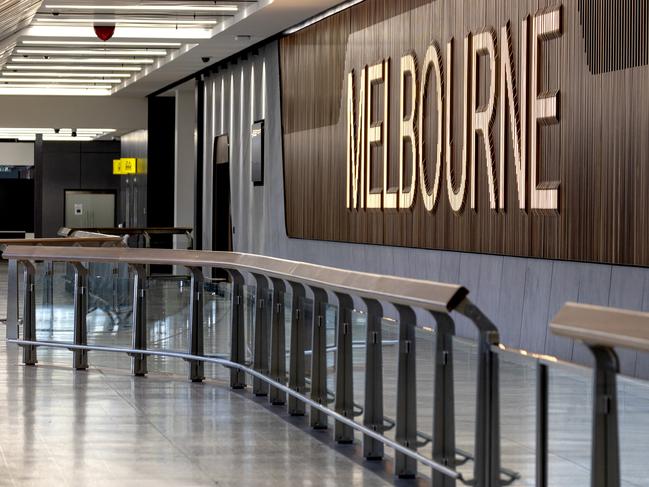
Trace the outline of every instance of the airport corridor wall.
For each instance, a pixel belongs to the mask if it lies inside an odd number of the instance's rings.
[[[229,140],[230,178],[234,250],[356,270],[463,284],[471,291],[471,297],[500,328],[502,343],[535,352],[552,354],[564,359],[591,364],[591,355],[583,345],[548,334],[548,321],[566,301],[572,301],[649,311],[649,268],[441,250],[436,250],[291,238],[287,237],[284,153],[282,126],[282,99],[279,44],[274,41],[222,67],[206,78],[204,176],[203,248],[211,249],[214,142],[216,137],[227,133]],[[264,185],[255,185],[251,180],[251,140],[253,122],[264,120]],[[622,373],[649,379],[649,357],[630,351],[620,351]],[[474,338],[476,332],[467,320],[457,316],[457,335]],[[419,318],[423,324],[432,324],[432,318],[421,312]],[[330,204],[325,194],[317,204]],[[309,159],[292,163],[309,164]],[[345,146],[346,139],[335,142]],[[315,144],[310,150],[318,150]]]

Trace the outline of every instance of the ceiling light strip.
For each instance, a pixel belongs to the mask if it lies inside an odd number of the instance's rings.
[[[48,64],[40,65],[18,64],[8,64],[3,69],[8,70],[26,71],[33,70],[74,71],[96,71],[119,72],[128,72],[132,73],[141,71],[142,68],[138,66],[81,66],[75,65],[71,66],[59,65],[46,65]]]
[[[159,57],[168,55],[166,50],[158,50],[112,49],[99,50],[97,49],[45,49],[23,48],[17,48],[15,53],[22,55],[54,55],[87,56],[152,56]]]
[[[288,29],[283,33],[286,35],[292,34],[297,32],[307,27],[343,11],[356,5],[360,3],[365,0],[350,0],[328,10]]]
[[[44,8],[59,11],[73,10],[82,11],[86,10],[97,11],[147,11],[154,12],[158,11],[185,12],[236,12],[240,9],[235,5],[207,5],[203,4],[199,5],[103,5],[81,4],[46,4]]]
[[[21,86],[7,87],[0,84],[0,95],[17,95],[24,96],[24,95],[35,96],[110,96],[112,91],[108,89],[84,88],[77,86],[73,88],[66,88],[50,86],[47,87],[47,93],[43,93],[43,87],[29,87]]]
[[[32,84],[16,84],[4,83],[0,84],[0,87],[5,88],[67,88],[76,89],[105,90],[110,90],[112,87],[109,85],[84,85],[45,83],[32,82]],[[46,95],[50,93],[40,93]]]
[[[57,84],[61,83],[80,84],[96,83],[103,84],[118,84],[123,81],[120,79],[87,79],[65,78],[61,78],[51,77],[39,79],[37,78],[27,78],[8,77],[0,79],[0,83],[46,83]]]
[[[38,58],[18,57],[14,56],[12,59],[12,63],[38,63],[51,64],[55,63],[74,64],[136,64],[152,64],[156,61],[154,59],[140,58],[135,59],[127,58],[66,58],[62,57],[44,58]]]
[[[183,43],[173,42],[164,42],[116,41],[112,40],[106,41],[81,41],[59,40],[50,40],[45,39],[41,40],[21,40],[20,45],[39,46],[68,46],[91,47],[99,46],[112,48],[115,47],[122,47],[145,48],[149,47],[156,48],[180,48]]]
[[[22,71],[5,71],[0,72],[0,75],[4,77],[32,77],[36,78],[40,77],[55,78],[93,78],[97,77],[104,78],[116,78],[118,79],[129,78],[132,74],[122,73],[102,73],[98,72],[82,73],[58,72],[50,72],[44,71],[40,72]]]
[[[141,19],[135,18],[67,18],[58,16],[56,17],[38,17],[33,20],[41,24],[45,23],[50,24],[63,24],[61,23],[72,24],[80,23],[87,24],[129,24],[174,25],[216,25],[219,21],[207,19],[204,20],[194,19],[189,20],[185,19],[157,19],[145,18]]]

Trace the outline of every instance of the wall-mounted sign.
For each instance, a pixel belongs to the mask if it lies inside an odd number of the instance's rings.
[[[113,175],[127,175],[136,174],[138,171],[138,160],[135,158],[123,158],[119,159],[113,160]]]
[[[260,186],[264,184],[264,120],[255,122],[252,126],[251,135],[251,179],[255,186]]]
[[[649,186],[649,119],[646,108],[648,79],[649,38],[613,29],[605,35],[593,35],[593,25],[624,25],[629,15],[622,2],[600,7],[597,2],[547,1],[539,11],[536,2],[501,0],[423,0],[416,2],[367,0],[280,40],[285,191],[287,232],[290,237],[649,266],[649,215],[647,193]],[[615,52],[639,61],[631,63],[612,57],[602,60],[599,53]]]
[[[470,209],[476,209],[478,166],[484,159],[484,174],[487,184],[490,210],[505,210],[506,144],[501,140],[500,155],[494,153],[493,124],[497,108],[500,114],[500,133],[502,138],[508,129],[513,154],[518,206],[522,210],[529,208],[525,188],[530,187],[529,209],[559,211],[558,194],[559,181],[539,181],[538,166],[542,147],[539,143],[539,126],[558,123],[558,91],[541,95],[538,87],[542,74],[541,44],[561,35],[561,9],[557,7],[523,20],[520,31],[521,51],[530,46],[530,57],[524,56],[518,76],[523,92],[516,88],[510,24],[503,25],[501,32],[499,58],[496,51],[497,39],[491,25],[479,34],[468,34],[463,41],[463,67],[461,80],[453,78],[454,41],[447,42],[445,59],[435,41],[430,45],[421,64],[412,52],[403,55],[398,63],[399,81],[395,87],[390,82],[390,58],[348,73],[347,94],[347,163],[345,171],[347,208],[411,210],[419,193],[427,211],[433,211],[438,204],[442,184],[446,185],[449,204],[453,212],[461,212],[468,198]],[[436,113],[436,133],[429,132],[425,115],[431,105]],[[452,130],[451,114],[461,112],[462,136]],[[426,145],[432,147],[434,170],[431,179],[427,173]],[[454,91],[462,84],[462,109],[453,106]],[[397,186],[389,185],[390,165],[397,163]],[[454,172],[451,163],[454,150],[461,154],[460,169]],[[392,96],[399,99],[399,111],[395,113],[387,110]],[[379,182],[372,176],[372,164],[383,164]],[[398,146],[398,160],[390,160],[390,144]],[[391,117],[397,117],[399,130],[390,133]],[[384,102],[382,115],[374,102],[376,95]],[[519,112],[525,115],[529,112],[529,157],[527,153],[528,117],[519,117]],[[500,72],[500,94],[495,82]],[[486,99],[481,100],[480,91],[486,92]]]

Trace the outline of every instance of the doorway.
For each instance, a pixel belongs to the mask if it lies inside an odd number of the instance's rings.
[[[213,200],[212,213],[213,217],[212,228],[212,250],[217,251],[233,251],[233,231],[231,215],[230,167],[229,162],[229,138],[227,134],[223,134],[214,138],[213,163]],[[221,270],[213,269],[213,278],[227,278],[227,273]]]

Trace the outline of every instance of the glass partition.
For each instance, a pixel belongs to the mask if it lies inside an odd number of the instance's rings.
[[[417,403],[417,415],[416,419],[418,435],[417,442],[421,445],[417,452],[429,458],[432,458],[433,414],[435,397],[434,390],[435,360],[436,354],[436,336],[430,328],[425,329],[417,327],[415,329],[416,375]]]
[[[593,373],[591,369],[548,359],[548,452],[548,485],[590,486],[591,473]],[[537,379],[538,360],[531,355],[502,347],[496,351],[498,358],[501,459],[503,478],[515,473],[520,477],[510,485],[535,486],[536,465]],[[131,348],[133,328],[134,273],[124,264],[88,264],[88,286],[87,343],[91,345]],[[154,276],[146,280],[146,310],[147,348],[153,350],[187,352],[189,344],[191,281],[188,276]],[[644,426],[649,405],[649,382],[618,376],[621,475],[623,486],[642,485],[649,476],[649,464],[644,458],[649,447],[649,436]],[[74,318],[74,267],[68,264],[36,262],[36,339],[44,341],[73,342]],[[475,443],[478,362],[478,345],[474,341],[453,337],[453,366],[455,425],[458,469],[466,479],[473,478]],[[434,326],[419,326],[414,329],[416,362],[415,367],[418,452],[432,459],[434,388],[437,336]],[[202,291],[204,351],[207,356],[229,358],[231,353],[232,283],[207,278]],[[381,341],[384,421],[388,438],[395,439],[400,323],[384,317],[381,321]],[[356,423],[363,424],[367,368],[368,313],[354,309],[351,324],[353,398]],[[279,302],[283,303],[284,321],[277,338],[273,326],[277,308],[273,302],[273,290],[268,288],[260,298],[268,305],[268,347],[274,340],[285,347],[278,358],[271,350],[271,356],[280,361],[288,375],[294,312],[292,293],[279,293]],[[325,304],[327,404],[333,410],[336,393],[339,307],[334,304]],[[243,289],[245,345],[245,363],[253,365],[258,304],[258,288],[246,285]],[[306,298],[298,303],[303,312],[306,394],[311,388],[314,301]],[[148,357],[148,371],[186,376],[188,363],[174,358]],[[88,355],[91,365],[130,370],[130,356],[92,350]],[[73,360],[69,350],[40,347],[38,351],[39,362],[67,365]],[[228,381],[230,372],[221,366],[205,364],[206,378]],[[20,268],[21,300],[24,293]],[[279,379],[287,383],[287,375]]]
[[[576,487],[590,487],[591,432],[592,410],[592,370],[588,369],[557,364],[549,367],[549,399],[548,436],[549,448],[548,471],[550,485],[557,485],[568,480],[570,485]]]
[[[510,485],[534,487],[536,471],[535,467],[536,441],[536,397],[537,375],[537,361],[514,353],[501,351],[498,354],[499,362],[500,406],[501,458],[501,465],[504,470],[515,472],[521,477]],[[553,483],[549,485],[559,485]]]
[[[203,305],[204,327],[204,346],[205,354],[229,359],[231,352],[232,284],[224,280],[206,279]],[[205,372],[207,377],[213,377],[223,380],[229,380],[229,371],[218,365],[205,363]]]
[[[132,325],[133,279],[127,265],[122,265],[98,263],[92,263],[87,266],[88,270],[88,304],[87,327],[87,344],[94,345],[130,348],[132,344]],[[130,361],[127,357],[107,352],[93,351],[88,353],[89,365],[124,369],[130,369]]]
[[[352,352],[353,374],[354,407],[355,415],[354,420],[360,424],[363,424],[363,415],[365,403],[366,357],[367,359],[367,313],[355,309],[352,313]]]
[[[285,354],[284,365],[283,369],[286,374],[284,378],[284,383],[288,384],[288,373],[290,364],[291,340],[291,328],[293,316],[293,295],[291,291],[283,292],[284,326],[284,332]]]
[[[649,414],[649,384],[645,381],[618,376],[618,402],[621,471],[622,485],[628,487],[646,484],[649,477],[649,463],[646,458],[649,450],[649,429],[647,425],[647,421]]]
[[[454,388],[455,399],[454,404],[455,414],[456,448],[460,462],[457,469],[467,478],[473,478],[474,465],[472,461],[464,461],[468,458],[473,458],[475,451],[475,430],[477,391],[477,372],[478,346],[476,342],[454,336],[452,340],[453,348]]]
[[[304,366],[305,386],[304,393],[308,394],[311,390],[312,364],[313,324],[314,326],[314,301],[311,299],[305,298],[300,300],[300,308],[304,314],[301,322],[303,327],[302,332],[304,340],[304,348],[305,352],[304,357]]]
[[[388,428],[384,434],[391,439],[395,440],[395,434],[394,423],[396,419],[397,395],[398,367],[398,356],[399,348],[398,344],[399,336],[399,322],[392,319],[384,318],[381,323],[382,345],[382,353],[383,369],[382,373],[383,381],[383,401],[384,415]]]
[[[36,324],[36,340],[51,341],[72,342],[74,325],[74,270],[71,265],[59,262],[49,263],[39,262],[34,264],[36,269],[35,280]],[[67,351],[62,349],[52,349],[38,348],[38,354],[39,360],[66,365],[70,365],[73,356]],[[21,265],[20,270],[21,295],[24,299],[23,275],[23,269]],[[24,319],[21,302],[20,315]],[[21,336],[24,331],[21,325]]]

